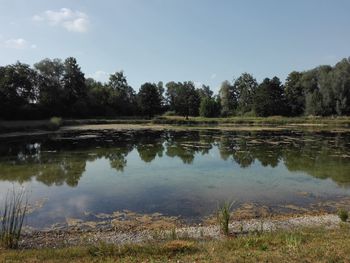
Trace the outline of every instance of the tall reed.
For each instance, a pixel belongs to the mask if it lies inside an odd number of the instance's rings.
[[[4,206],[0,211],[0,245],[5,248],[17,248],[21,234],[23,223],[27,212],[28,204],[28,200],[25,195],[25,191],[22,189],[18,191],[12,188],[12,191],[7,193],[5,200]]]
[[[229,223],[231,216],[231,209],[234,203],[235,202],[224,202],[224,203],[218,206],[217,214],[217,218],[220,228],[221,232],[226,235],[229,235]]]

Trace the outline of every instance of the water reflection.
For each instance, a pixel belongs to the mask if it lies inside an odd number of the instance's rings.
[[[144,131],[142,132],[111,132],[68,134],[14,141],[2,141],[0,147],[0,180],[23,183],[34,179],[48,186],[66,184],[72,187],[77,186],[82,175],[86,169],[87,162],[103,158],[108,160],[112,168],[120,173],[127,169],[129,152],[136,150],[141,160],[146,163],[150,163],[165,155],[172,158],[179,158],[186,165],[191,165],[201,155],[210,155],[216,148],[222,160],[231,161],[246,169],[258,161],[261,166],[276,168],[281,161],[290,172],[304,172],[316,178],[330,178],[339,185],[346,186],[350,183],[350,136],[346,133],[337,133],[269,132],[231,132],[209,131]]]

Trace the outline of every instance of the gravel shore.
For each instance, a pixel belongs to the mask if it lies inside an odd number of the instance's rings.
[[[218,227],[214,225],[203,226],[200,225],[196,226],[188,226],[170,229],[158,230],[153,229],[140,231],[136,230],[126,231],[111,227],[102,229],[98,228],[82,229],[78,229],[29,231],[25,231],[20,242],[20,247],[25,248],[41,248],[48,247],[52,248],[81,245],[91,245],[103,242],[113,244],[125,244],[164,240],[174,238],[214,239],[218,239],[222,238]],[[264,231],[291,230],[306,227],[317,227],[334,228],[339,226],[340,220],[337,215],[331,214],[325,214],[316,216],[308,215],[277,219],[268,219],[270,218],[240,220],[231,222],[230,227],[231,233],[235,235],[246,234],[251,232]]]

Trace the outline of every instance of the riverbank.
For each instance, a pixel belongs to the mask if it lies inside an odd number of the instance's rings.
[[[199,127],[218,128],[231,128],[233,129],[241,127],[272,128],[270,127],[279,128],[301,128],[305,127],[314,128],[350,128],[350,117],[284,117],[280,116],[264,117],[238,117],[216,118],[190,117],[187,121],[185,118],[178,116],[163,116],[150,119],[130,119],[126,118],[112,119],[63,119],[60,125],[62,127],[98,126],[126,126],[130,125],[135,126],[160,127],[169,126]],[[21,121],[0,121],[0,133],[20,132],[31,131],[46,131],[51,129],[50,120],[25,120]]]
[[[58,228],[42,230],[26,230],[23,235],[20,244],[20,248],[57,248],[69,246],[74,246],[91,245],[101,243],[105,243],[117,245],[133,244],[149,242],[162,242],[171,239],[215,240],[219,240],[223,238],[217,225],[212,222],[209,224],[201,224],[189,226],[177,224],[174,218],[159,217],[155,220],[149,216],[145,215],[137,218],[116,221],[111,224],[107,224],[104,222],[86,222],[79,220],[71,220],[72,222],[68,228]],[[242,236],[257,233],[285,231],[290,231],[302,228],[323,227],[330,229],[334,229],[339,226],[340,220],[337,215],[331,214],[282,216],[268,218],[264,217],[239,220],[232,220],[229,226],[231,236]]]
[[[49,121],[28,121],[0,122],[0,138],[6,138],[28,136],[38,136],[50,134],[56,134],[70,132],[114,131],[135,130],[211,130],[234,131],[292,131],[290,130],[313,132],[350,132],[350,118],[333,119],[321,119],[317,121],[309,122],[305,119],[290,118],[288,122],[284,122],[284,118],[281,117],[281,122],[275,122],[275,118],[265,118],[257,119],[257,122],[246,120],[240,123],[239,119],[232,122],[227,121],[221,122],[210,122],[198,120],[194,118],[188,121],[172,121],[169,117],[169,121],[149,120],[69,120],[63,121],[61,126],[54,130],[47,128],[50,126]]]
[[[92,262],[112,262],[116,261],[125,262],[233,262],[241,261],[250,262],[264,261],[275,262],[346,262],[350,260],[350,230],[349,223],[341,223],[336,215],[327,214],[315,216],[303,216],[281,219],[267,219],[262,222],[257,219],[234,221],[230,224],[231,234],[229,238],[220,234],[217,226],[186,227],[155,234],[149,232],[123,233],[114,231],[64,232],[33,233],[29,236],[24,236],[21,246],[28,249],[12,251],[3,249],[0,254],[0,261],[23,262]],[[38,242],[36,246],[24,246],[31,242]]]

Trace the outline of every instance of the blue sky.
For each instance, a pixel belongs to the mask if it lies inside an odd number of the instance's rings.
[[[106,80],[109,73],[124,70],[130,84],[137,90],[141,84],[148,81],[153,82],[184,81],[189,80],[209,85],[216,91],[221,82],[226,79],[231,80],[244,72],[252,73],[258,80],[276,75],[284,81],[288,73],[294,70],[305,70],[321,64],[333,64],[342,58],[350,56],[350,0],[295,0],[291,1],[273,0],[123,0],[56,0],[0,0],[0,66],[19,61],[32,64],[44,58],[64,58],[74,55],[87,76],[92,76],[100,80]]]

